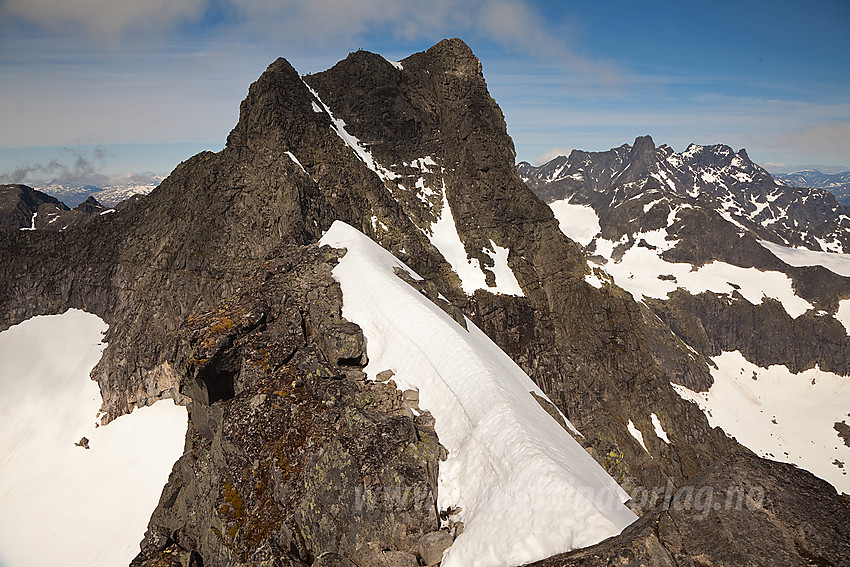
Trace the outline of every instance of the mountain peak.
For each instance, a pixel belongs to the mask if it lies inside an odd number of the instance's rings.
[[[650,135],[646,135],[642,136],[638,136],[635,140],[632,150],[641,152],[650,151],[655,151],[655,146],[654,141]]]
[[[298,73],[286,59],[278,57],[249,88],[248,96],[241,102],[239,121],[227,138],[227,147],[232,148],[255,144],[257,140],[271,137],[284,130],[290,130],[297,125],[293,115],[298,113],[297,109],[306,110],[310,108],[310,96]]]
[[[424,53],[431,58],[441,67],[444,72],[451,72],[463,75],[472,74],[481,74],[482,70],[482,64],[469,47],[464,41],[458,38],[443,39]]]

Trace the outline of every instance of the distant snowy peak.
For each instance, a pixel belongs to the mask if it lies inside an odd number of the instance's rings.
[[[656,148],[650,136],[637,138],[633,146],[625,145],[603,152],[587,152],[575,150],[567,157],[561,156],[537,168],[525,162],[518,165],[518,174],[547,204],[569,198],[575,203],[591,205],[601,216],[628,200],[640,200],[646,205],[653,201],[665,199],[715,211],[740,231],[751,232],[761,239],[788,246],[796,246],[818,251],[841,253],[850,251],[850,209],[842,205],[826,190],[815,188],[795,188],[778,184],[767,171],[752,161],[743,149],[736,151],[725,145],[689,145],[685,151],[677,153],[665,145]]]
[[[86,200],[89,196],[93,196],[102,204],[108,207],[112,207],[121,202],[135,195],[146,195],[158,186],[165,177],[158,175],[130,175],[113,179],[108,184],[96,186],[94,185],[52,182],[35,188],[60,200],[69,207],[75,207]]]

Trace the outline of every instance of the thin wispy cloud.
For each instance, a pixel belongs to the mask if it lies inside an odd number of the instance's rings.
[[[533,2],[526,0],[433,0],[425,6],[418,0],[204,0],[125,0],[117,3],[110,0],[7,0],[0,4],[0,18],[18,20],[50,30],[54,33],[97,43],[102,39],[113,42],[157,30],[163,32],[203,20],[217,34],[234,34],[262,42],[271,42],[285,48],[348,46],[377,35],[404,42],[435,41],[445,37],[458,36],[490,42],[515,52],[557,62],[564,69],[610,81],[618,71],[611,61],[589,59],[577,53],[563,38],[552,32],[543,15]]]
[[[88,33],[93,32],[109,39],[115,39],[131,30],[149,30],[172,26],[199,18],[207,7],[208,0],[124,0],[116,2],[112,0],[5,0],[0,6],[0,17],[13,18],[40,25],[52,30],[68,33]]]
[[[397,60],[448,37],[462,37],[481,58],[490,91],[503,110],[520,159],[533,160],[553,148],[609,149],[646,133],[681,150],[689,141],[747,147],[752,157],[780,163],[798,151],[798,162],[850,161],[845,124],[850,122],[850,82],[835,69],[846,68],[850,44],[841,24],[849,12],[845,1],[827,1],[817,10],[762,11],[752,2],[713,6],[711,12],[685,2],[672,11],[662,5],[617,0],[604,4],[534,0],[397,0],[65,0],[0,0],[0,148],[43,146],[150,143],[204,143],[211,148],[223,143],[238,116],[238,107],[250,83],[278,56],[286,57],[302,73],[320,72],[360,47]],[[794,34],[776,34],[775,29],[795,29]]]
[[[534,165],[541,165],[546,163],[559,156],[569,156],[572,151],[572,148],[554,147],[550,149],[534,158],[531,162]]]

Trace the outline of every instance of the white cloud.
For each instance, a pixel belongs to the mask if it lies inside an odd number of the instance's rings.
[[[217,36],[236,36],[261,42],[270,42],[286,52],[320,46],[350,49],[380,38],[410,42],[435,42],[442,38],[458,36],[473,40],[497,44],[514,52],[558,62],[561,68],[607,80],[617,74],[610,63],[589,60],[577,54],[560,35],[552,34],[552,27],[531,0],[430,0],[425,6],[417,0],[204,0],[19,0],[0,1],[0,21],[21,20],[41,26],[59,35],[96,41],[102,38],[117,43],[136,32],[166,32],[179,24],[201,21],[206,16],[215,23]]]
[[[541,165],[546,163],[559,156],[569,156],[572,150],[573,149],[558,147],[554,147],[536,157],[532,161],[533,165]]]

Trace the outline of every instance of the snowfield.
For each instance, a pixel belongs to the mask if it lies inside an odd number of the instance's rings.
[[[710,370],[715,382],[707,392],[698,393],[673,383],[674,390],[683,398],[697,404],[706,415],[711,426],[718,426],[761,457],[795,464],[830,482],[840,492],[850,492],[850,449],[839,436],[834,426],[838,421],[850,425],[850,378],[841,376],[815,368],[796,374],[791,373],[786,366],[775,365],[765,368],[751,364],[739,351],[727,352],[712,358],[718,368]]]
[[[97,383],[88,377],[106,345],[100,341],[108,326],[96,316],[74,309],[60,315],[35,317],[0,333],[0,530],[0,566],[17,567],[54,565],[89,567],[127,565],[138,552],[150,516],[156,506],[174,462],[182,454],[187,423],[187,411],[168,400],[135,411],[99,428],[96,419],[102,401]],[[74,445],[86,436],[90,449]]]
[[[797,267],[820,265],[839,275],[850,277],[850,254],[814,251],[804,248],[796,248],[780,245],[765,241],[758,241],[761,245],[769,250],[781,260],[789,265]]]
[[[497,294],[524,296],[521,288],[513,272],[509,266],[507,260],[510,251],[506,248],[500,247],[490,240],[491,248],[482,251],[494,260],[494,266],[491,271],[495,274],[495,286],[491,287],[487,285],[485,274],[478,259],[468,257],[465,247],[457,231],[450,205],[446,197],[445,186],[442,187],[442,206],[440,216],[430,227],[431,233],[428,237],[431,242],[449,263],[460,279],[464,292],[471,295],[478,289],[485,290]]]
[[[401,389],[418,389],[420,408],[434,415],[438,437],[448,451],[448,459],[439,466],[438,506],[442,510],[462,508],[452,519],[463,522],[464,530],[444,556],[443,567],[491,567],[519,565],[574,548],[587,546],[619,533],[637,517],[622,504],[629,496],[541,406],[530,393],[545,396],[520,368],[468,320],[468,331],[396,275],[393,268],[408,270],[400,261],[355,229],[337,220],[319,242],[348,250],[333,272],[343,291],[343,315],[363,328],[369,362],[365,370],[370,377],[390,368],[395,374],[393,379]]]
[[[632,243],[619,260],[611,260],[615,248],[630,242],[625,235],[619,242],[596,237],[599,231],[598,218],[590,207],[570,204],[567,199],[549,204],[564,234],[584,246],[593,243],[596,253],[607,260],[601,267],[617,285],[627,291],[639,302],[645,297],[665,299],[677,288],[682,288],[694,295],[707,291],[730,295],[736,291],[753,304],[759,304],[766,297],[780,301],[788,314],[795,319],[814,306],[796,294],[790,278],[781,272],[759,270],[755,268],[744,268],[723,262],[714,261],[698,268],[686,263],[675,263],[664,260],[661,255],[679,242],[669,238],[667,228],[663,228],[634,234]],[[586,276],[586,281],[596,288],[603,284],[596,273]],[[672,225],[680,209],[673,209],[668,216],[668,227]],[[843,256],[831,253],[830,257]]]

